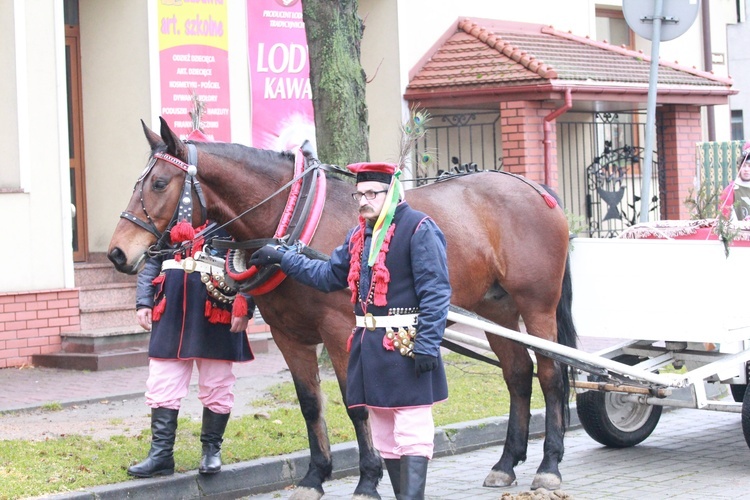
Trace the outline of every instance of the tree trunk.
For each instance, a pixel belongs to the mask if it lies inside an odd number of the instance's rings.
[[[368,115],[365,97],[366,76],[360,62],[360,46],[364,25],[357,12],[358,0],[303,0],[303,18],[305,23],[310,62],[310,79],[315,120],[318,156],[323,162],[343,166],[351,163],[369,160],[368,129]]]

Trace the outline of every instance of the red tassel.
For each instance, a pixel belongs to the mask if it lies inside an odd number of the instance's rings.
[[[195,235],[195,230],[190,223],[189,224],[186,220],[182,220],[173,227],[170,232],[171,242],[174,244],[180,243],[184,241],[192,240]]]
[[[226,310],[216,306],[207,299],[206,304],[205,314],[210,324],[227,324],[231,323],[231,314],[229,310]]]
[[[220,319],[221,324],[230,324],[231,322],[232,316],[230,311],[228,310],[224,310],[222,309],[219,317]]]
[[[395,231],[395,224],[392,224],[388,229],[379,253],[373,268],[373,273],[374,291],[373,304],[377,306],[382,307],[387,305],[386,297],[390,280],[390,273],[385,264],[385,259],[389,249],[389,245]]]
[[[544,199],[547,205],[551,208],[553,208],[557,206],[557,202],[554,197],[547,193],[543,193],[542,196]]]
[[[237,317],[242,317],[247,316],[248,312],[247,302],[244,296],[237,294],[233,303],[232,316]]]
[[[221,310],[220,309],[216,307],[212,307],[210,313],[208,317],[208,321],[213,324],[216,324],[220,322],[220,314]]]
[[[156,304],[152,310],[152,321],[159,321],[166,307],[166,296],[161,301]]]
[[[351,352],[352,343],[354,338],[354,332],[353,330],[347,341],[347,343],[346,348],[347,352]]]
[[[205,301],[204,312],[204,316],[208,318],[209,317],[211,316],[212,310],[212,303],[208,300]]]
[[[351,301],[354,304],[357,300],[357,292],[361,269],[361,263],[363,247],[364,234],[365,228],[364,229],[365,220],[360,217],[360,232],[354,235],[350,241],[350,253],[351,257],[350,262],[350,267],[347,279],[350,288],[352,292]]]

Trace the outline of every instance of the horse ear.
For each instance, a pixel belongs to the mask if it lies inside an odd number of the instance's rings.
[[[159,146],[163,145],[163,141],[162,141],[161,137],[154,132],[147,126],[143,120],[141,120],[142,126],[147,140],[151,148],[152,152],[156,150]]]
[[[161,128],[161,137],[167,147],[167,153],[177,158],[185,158],[184,151],[184,146],[182,142],[176,134],[171,129],[164,118],[160,116]]]

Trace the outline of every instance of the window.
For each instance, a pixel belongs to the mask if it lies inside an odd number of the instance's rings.
[[[731,140],[744,140],[743,112],[742,110],[731,110]]]
[[[631,49],[635,49],[635,34],[628,26],[621,11],[610,9],[604,9],[596,8],[596,39],[599,41],[606,41],[612,45],[619,46],[623,45],[627,48]]]

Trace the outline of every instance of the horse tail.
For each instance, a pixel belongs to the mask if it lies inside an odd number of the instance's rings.
[[[561,296],[557,306],[556,316],[557,320],[557,340],[559,344],[573,348],[577,348],[577,335],[572,316],[572,282],[570,268],[570,259],[568,254],[566,261],[562,285]],[[573,368],[563,364],[562,376],[563,376],[563,401],[564,420],[563,424],[564,428],[569,424],[570,412],[569,404],[570,400],[570,380],[574,377]],[[556,192],[545,184],[540,184],[544,189],[554,197],[561,209],[563,208],[562,200]]]
[[[568,255],[566,259],[565,269],[562,284],[561,298],[558,303],[556,312],[557,326],[557,342],[562,345],[573,348],[577,348],[577,341],[578,337],[574,324],[572,314],[572,282],[570,268],[570,259]],[[569,424],[570,414],[570,381],[573,376],[573,368],[563,364],[562,376],[563,380],[564,429]]]

